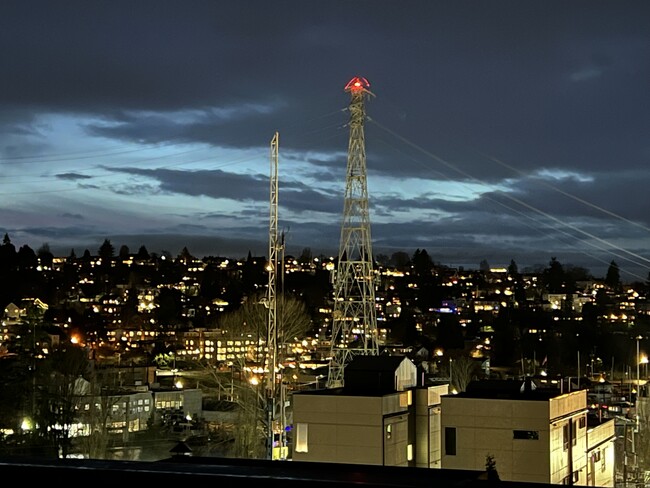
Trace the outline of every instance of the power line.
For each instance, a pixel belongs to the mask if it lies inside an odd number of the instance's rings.
[[[635,261],[631,261],[635,264],[650,268],[650,259],[628,250],[588,232],[581,229],[533,206],[505,192],[500,192],[501,195],[517,204],[541,215],[555,222],[561,226],[568,227],[577,232],[594,240],[602,243],[632,257],[649,264],[642,265]],[[432,159],[442,164],[468,179],[486,186],[485,182],[458,168],[449,162],[401,136],[368,116],[368,120],[376,126],[390,134],[394,137]],[[493,198],[489,200],[497,202]]]

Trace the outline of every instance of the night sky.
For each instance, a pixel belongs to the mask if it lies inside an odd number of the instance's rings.
[[[233,1],[156,0],[62,1],[3,0],[0,5],[0,232],[8,234],[14,246],[48,247],[57,255],[95,253],[106,238],[115,245],[176,255],[185,245],[194,256],[215,255],[234,257],[268,253],[270,141],[279,132],[279,223],[289,255],[310,247],[314,255],[338,253],[349,130],[345,85],[354,76],[366,77],[375,96],[367,99],[366,146],[373,254],[424,249],[439,264],[477,268],[484,258],[493,266],[507,266],[513,258],[520,268],[547,266],[553,256],[565,265],[582,266],[602,277],[613,259],[625,280],[646,280],[650,266],[650,1],[357,0]]]

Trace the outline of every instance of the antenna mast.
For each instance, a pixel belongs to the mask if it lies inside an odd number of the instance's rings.
[[[267,362],[266,367],[268,372],[266,377],[267,419],[268,436],[267,441],[267,453],[268,459],[283,459],[286,454],[284,432],[285,423],[284,414],[284,393],[281,373],[276,372],[280,363],[277,342],[278,335],[277,302],[276,283],[277,285],[278,253],[280,246],[278,238],[278,156],[279,135],[277,131],[271,141],[270,176],[270,208],[269,231],[269,249],[267,302],[268,312],[267,337]],[[280,379],[276,381],[279,373]]]
[[[334,305],[333,309],[330,360],[327,387],[331,388],[344,386],[344,369],[354,355],[378,355],[378,344],[375,303],[375,288],[376,278],[373,267],[368,199],[365,145],[364,134],[365,110],[364,101],[367,96],[375,96],[369,89],[369,83],[365,78],[355,77],[346,85],[345,90],[351,94],[349,126],[350,130],[343,218],[337,267],[333,275],[334,289]]]

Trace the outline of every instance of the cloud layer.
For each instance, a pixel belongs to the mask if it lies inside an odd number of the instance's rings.
[[[530,1],[411,0],[406,3],[382,0],[304,2],[206,1],[9,1],[0,6],[0,120],[1,210],[0,227],[17,246],[49,244],[53,250],[96,250],[107,237],[114,243],[176,253],[185,246],[198,255],[265,253],[268,245],[270,141],[276,131],[280,134],[279,219],[291,253],[306,247],[323,254],[337,253],[342,213],[349,131],[345,83],[355,75],[367,77],[374,95],[366,103],[365,143],[374,253],[424,248],[442,264],[477,267],[482,258],[498,266],[514,260],[522,267],[548,263],[551,257],[601,273],[615,259],[626,279],[646,279],[650,268],[648,203],[650,140],[650,39],[648,2]]]

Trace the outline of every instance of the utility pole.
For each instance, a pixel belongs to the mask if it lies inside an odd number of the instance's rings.
[[[369,83],[365,78],[355,77],[344,88],[351,96],[349,125],[350,129],[343,217],[337,266],[333,275],[334,300],[330,349],[330,360],[327,387],[331,388],[344,386],[344,369],[354,355],[378,355],[378,344],[375,303],[375,290],[376,278],[373,266],[368,199],[365,144],[364,136],[365,108],[364,102],[367,97],[375,95],[369,90]]]

